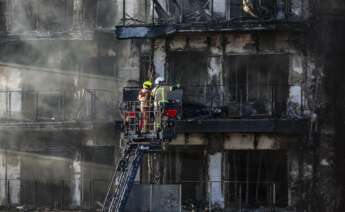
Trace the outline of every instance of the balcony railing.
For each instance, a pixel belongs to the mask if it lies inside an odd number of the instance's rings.
[[[113,92],[105,90],[88,89],[72,90],[42,91],[0,91],[0,121],[6,122],[25,121],[46,121],[50,122],[65,121],[84,121],[105,120],[110,121],[114,120],[115,112],[115,95]]]
[[[226,85],[220,85],[190,86],[184,87],[183,104],[183,117],[186,118],[237,118],[296,118],[301,117],[303,109],[300,104],[289,100],[289,93],[291,86],[289,85],[265,84],[248,84]],[[302,98],[302,91],[295,96]],[[300,98],[298,102],[303,102]]]
[[[285,0],[197,0],[178,0],[170,1],[158,0],[140,1],[134,8],[132,2],[128,0],[123,0],[123,4],[122,25],[129,25],[152,24],[194,24],[217,23],[246,22],[265,22],[287,20],[301,20],[303,17],[304,0],[299,1]]]
[[[80,0],[75,2],[68,0],[21,0],[17,1],[5,0],[0,0],[0,10],[2,14],[0,14],[0,32],[7,32],[12,34],[36,35],[41,37],[46,36],[56,36],[81,31],[85,33],[101,29],[112,29],[116,23],[117,15],[116,17],[117,1],[111,0]]]
[[[231,211],[258,211],[262,212],[281,211],[288,211],[282,209],[284,204],[279,203],[279,189],[276,182],[247,182],[225,181],[182,181],[170,185],[180,185],[180,191],[176,195],[177,199],[172,199],[164,204],[170,204],[175,206],[174,211],[204,211],[208,210],[216,211],[224,209]],[[3,190],[5,199],[1,206],[12,208],[20,205],[24,205],[25,209],[33,209],[43,207],[47,207],[55,209],[66,209],[70,208],[93,209],[99,208],[98,202],[102,202],[108,185],[108,179],[83,179],[82,190],[80,194],[74,190],[75,181],[66,179],[45,181],[13,179],[0,179],[0,186]],[[157,204],[158,197],[164,193],[169,192],[174,192],[173,188],[169,190],[169,185],[137,185],[138,193],[130,196],[129,201],[134,203],[139,198],[141,199],[142,207],[140,211],[150,211],[151,207],[143,208],[151,203]],[[82,196],[79,206],[73,204],[71,198],[72,194]],[[20,195],[20,199],[11,199],[12,196]],[[164,205],[163,208],[168,208],[170,205]],[[156,196],[156,200],[151,198]],[[293,210],[287,210],[292,212]]]
[[[303,95],[300,89],[299,93],[295,93],[295,99],[292,101],[289,93],[292,86],[288,85],[268,84],[255,84],[245,83],[247,84],[227,85],[200,85],[182,86],[183,95],[181,112],[182,114],[182,119],[189,119],[238,118],[285,118],[290,119],[301,118],[303,113],[303,108],[301,105]],[[130,88],[124,95],[123,102],[136,101],[137,96],[140,89],[138,88]]]
[[[33,210],[31,209],[46,207],[44,208],[65,209],[72,208],[93,209],[98,208],[97,202],[103,202],[105,194],[109,181],[108,179],[83,179],[82,183],[83,191],[79,190],[75,191],[75,186],[78,182],[68,179],[52,179],[48,181],[13,179],[0,179],[0,188],[3,193],[4,200],[0,203],[0,207],[5,207],[10,208],[21,207],[25,210]],[[76,205],[71,200],[72,195],[81,195],[80,205]]]

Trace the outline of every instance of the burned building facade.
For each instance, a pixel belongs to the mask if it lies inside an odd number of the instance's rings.
[[[334,136],[332,123],[319,121],[328,106],[327,93],[324,88],[326,67],[320,58],[324,58],[322,44],[328,40],[314,35],[321,20],[326,24],[330,10],[340,15],[344,8],[341,2],[334,1],[326,6],[322,1],[294,0],[270,0],[252,1],[230,0],[154,0],[150,1],[132,0],[115,1],[111,0],[60,0],[46,1],[1,0],[0,5],[1,12],[0,127],[0,162],[0,205],[8,207],[22,205],[35,207],[74,208],[97,208],[97,202],[102,202],[116,161],[120,154],[121,131],[113,126],[120,118],[116,107],[121,103],[122,88],[130,82],[140,83],[151,76],[164,78],[169,85],[179,84],[183,90],[183,114],[177,125],[178,136],[169,145],[165,152],[147,154],[136,179],[138,183],[180,185],[182,210],[227,210],[326,211],[333,211],[337,204],[333,190],[336,180],[332,167],[334,163],[332,140]],[[324,202],[322,207],[316,201]]]

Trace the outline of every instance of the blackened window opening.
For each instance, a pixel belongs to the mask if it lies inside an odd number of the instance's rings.
[[[173,148],[169,151],[164,154],[164,168],[165,177],[164,182],[168,184],[181,184],[182,188],[182,204],[186,205],[191,204],[202,204],[207,202],[207,191],[208,187],[207,178],[207,156],[204,152],[204,149],[201,147],[192,147],[187,150],[183,148]]]
[[[251,151],[242,150],[238,151],[227,151],[226,154],[224,163],[225,172],[224,174],[225,178],[224,182],[225,196],[225,204],[227,208],[238,207],[240,204],[244,207],[253,208],[269,206],[276,205],[274,206],[285,207],[287,204],[287,152],[283,150],[271,150]]]
[[[281,117],[286,114],[286,103],[288,96],[288,92],[289,88],[288,81],[289,57],[286,55],[251,55],[247,56],[229,56],[225,59],[224,82],[225,88],[226,90],[224,100],[228,103],[229,107],[227,109],[228,116],[253,117],[268,116]]]
[[[7,22],[9,18],[8,16],[7,9],[7,1],[5,0],[0,0],[0,31],[3,32],[8,30],[7,27]]]
[[[183,114],[184,118],[210,114],[209,113],[209,109],[207,103],[209,102],[207,97],[208,81],[208,77],[207,64],[208,58],[205,52],[190,51],[188,52],[173,52],[168,55],[169,65],[168,73],[166,73],[167,79],[170,84],[180,84],[183,91]]]

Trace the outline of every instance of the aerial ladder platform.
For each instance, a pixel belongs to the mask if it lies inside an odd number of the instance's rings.
[[[182,93],[178,91],[171,94],[169,98],[169,102],[158,108],[153,109],[153,101],[152,104],[152,109],[148,110],[149,116],[150,118],[148,122],[149,128],[149,132],[142,133],[140,128],[141,128],[142,115],[139,109],[140,105],[136,98],[140,88],[124,88],[123,93],[123,102],[120,108],[123,121],[122,125],[123,133],[122,139],[125,143],[123,149],[122,157],[117,165],[111,180],[102,208],[102,212],[124,212],[130,192],[146,152],[161,151],[170,140],[176,137],[175,126],[175,122],[178,117],[178,113],[181,111],[180,100],[176,97],[182,95]],[[161,116],[158,118],[160,127],[157,130],[157,116]]]

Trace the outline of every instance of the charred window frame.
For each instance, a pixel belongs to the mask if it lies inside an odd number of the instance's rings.
[[[113,28],[115,23],[116,18],[116,14],[115,10],[117,2],[113,0],[99,0],[97,1],[97,5],[96,26],[99,28]]]
[[[90,74],[98,75],[103,76],[112,77],[114,76],[115,64],[115,58],[112,56],[98,56],[96,57],[90,57],[84,60],[81,66],[82,72]]]
[[[67,0],[39,0],[37,1],[38,21],[38,30],[43,31],[51,31],[56,32],[70,30],[72,26],[73,20],[73,1]]]
[[[175,51],[168,54],[168,61],[169,66],[168,71],[166,74],[168,82],[173,84],[178,83],[183,87],[188,89],[192,89],[195,93],[195,88],[204,86],[207,81],[208,72],[207,71],[207,67],[208,56],[206,52],[202,51]],[[193,61],[193,63],[190,62]]]
[[[97,10],[98,0],[83,0],[83,25],[85,29],[89,29],[90,30],[95,28],[96,27],[97,19]]]
[[[152,58],[150,54],[143,54],[141,55],[140,56],[140,77],[139,75],[140,80],[140,84],[147,80],[148,80],[149,72],[150,68],[152,64],[152,62],[151,58]]]
[[[73,21],[73,1],[67,0],[13,0],[10,5],[11,17],[11,26],[12,30],[16,32],[37,31],[48,32],[46,31],[57,32],[65,31],[71,29]]]
[[[228,67],[224,71],[224,81],[226,92],[225,100],[229,106],[228,108],[230,116],[237,115],[233,113],[239,113],[238,116],[273,116],[280,117],[285,115],[286,111],[286,105],[288,97],[288,92],[289,88],[288,81],[289,59],[288,55],[283,54],[281,55],[252,55],[230,56],[226,57],[224,67]]]
[[[168,54],[168,71],[165,75],[169,84],[180,84],[184,91],[183,102],[186,106],[200,106],[205,105],[206,101],[206,94],[208,83],[208,54],[203,51],[173,51]],[[187,111],[184,112],[188,113]],[[187,109],[187,107],[184,108]]]
[[[35,0],[13,0],[10,5],[11,11],[11,30],[15,32],[20,32],[18,33],[29,31],[34,31],[38,29],[37,5]]]
[[[287,150],[261,150],[257,151],[245,150],[231,150],[225,152],[224,171],[225,208],[232,208],[240,207],[247,208],[254,208],[271,206],[286,207],[288,199],[288,187]]]
[[[10,18],[10,13],[8,12],[9,0],[0,0],[0,30],[1,32],[5,32],[8,31],[9,24]]]
[[[132,24],[133,22],[137,24],[148,23],[162,23],[160,24],[169,23],[201,23],[241,21],[265,21],[282,20],[287,19],[292,16],[297,17],[297,16],[302,17],[303,1],[301,3],[297,3],[292,0],[249,0],[250,10],[252,12],[245,11],[245,3],[241,0],[176,0],[172,1],[164,0],[150,0],[150,3],[153,4],[153,10],[149,10],[145,9],[144,15],[132,14],[136,17],[130,17],[130,11],[126,10],[126,4],[123,5],[124,10],[123,17],[124,23]],[[147,19],[148,16],[153,16],[152,20]],[[149,3],[145,1],[146,8]]]
[[[197,203],[203,203],[207,202],[208,182],[207,183],[208,169],[208,157],[205,150],[205,146],[194,146],[187,149],[183,147],[173,147],[162,155],[164,163],[163,167],[164,177],[163,182],[167,184],[181,184],[182,188],[182,203],[186,205],[186,204]]]

